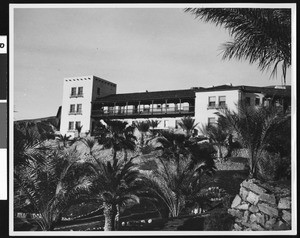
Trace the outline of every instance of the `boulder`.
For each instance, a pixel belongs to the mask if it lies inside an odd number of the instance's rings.
[[[242,229],[241,225],[240,227],[236,222],[234,225],[234,229],[238,231],[241,231]]]
[[[271,220],[266,221],[265,226],[265,228],[269,230],[273,229],[274,224],[276,223],[276,219],[274,218],[269,219]]]
[[[273,194],[269,195],[271,194],[262,193],[264,194],[260,194],[259,199],[259,201],[262,201],[270,204],[274,204],[275,206],[276,202],[276,199],[274,195]]]
[[[242,187],[240,189],[240,195],[243,200],[246,201],[246,200],[249,192],[246,188]]]
[[[234,208],[241,204],[242,199],[241,198],[239,195],[236,195],[231,205],[231,208]]]
[[[259,211],[258,207],[254,205],[252,205],[249,207],[249,211],[253,213],[255,213]]]
[[[242,222],[246,222],[244,223],[248,222],[249,216],[249,212],[247,209],[244,213],[242,220]]]
[[[291,198],[289,197],[284,197],[286,198],[281,198],[279,201],[278,205],[278,209],[291,209]]]
[[[245,203],[244,204],[238,205],[236,208],[236,209],[241,210],[248,210],[249,206],[249,204]]]
[[[250,230],[257,231],[264,231],[265,229],[263,227],[256,223],[252,223],[250,228],[252,229]]]
[[[283,210],[282,213],[282,219],[288,223],[289,224],[291,224],[291,213],[285,210]]]
[[[245,180],[242,184],[242,186],[250,190],[255,193],[260,195],[260,194],[268,192],[267,191],[267,190],[261,187],[256,184],[246,181]]]
[[[255,214],[251,214],[250,217],[251,218],[249,218],[251,223],[257,222],[257,216]]]
[[[277,217],[278,215],[278,210],[276,208],[272,207],[265,203],[261,203],[257,205],[259,206],[258,207],[260,211],[272,217]]]
[[[259,200],[259,196],[251,191],[250,191],[246,199],[246,201],[247,201],[252,204],[256,205],[257,204]]]
[[[235,209],[228,209],[228,213],[233,216],[241,219],[243,216],[243,212]]]

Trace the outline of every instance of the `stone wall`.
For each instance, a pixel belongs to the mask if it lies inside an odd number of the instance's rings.
[[[228,208],[228,213],[235,217],[234,230],[241,231],[251,231],[280,230],[291,230],[291,193],[289,188],[276,186],[266,183],[262,183],[258,180],[250,179],[242,182],[240,186],[240,192],[236,196],[233,201],[229,210]]]

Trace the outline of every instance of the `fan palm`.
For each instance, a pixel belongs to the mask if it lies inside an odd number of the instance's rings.
[[[217,111],[217,115],[226,121],[227,125],[229,125],[235,133],[239,142],[242,146],[248,150],[249,156],[249,164],[250,170],[249,177],[255,177],[257,170],[257,165],[261,157],[262,153],[270,147],[274,140],[281,132],[290,119],[290,115],[284,114],[276,109],[274,106],[250,107],[245,105],[243,102],[239,102],[238,107],[238,111],[232,111],[228,109],[223,109],[218,112]]]
[[[258,62],[258,67],[263,71],[272,67],[273,67],[271,75],[272,77],[276,74],[278,65],[282,65],[282,70],[283,82],[286,83],[286,72],[291,64],[291,9],[279,9],[273,8],[271,9],[251,8],[188,8],[184,10],[196,16],[194,17],[205,21],[214,23],[217,25],[222,25],[229,30],[230,35],[234,37],[232,42],[228,42],[223,45],[224,49],[223,59],[229,59],[233,58],[249,60],[250,63]]]

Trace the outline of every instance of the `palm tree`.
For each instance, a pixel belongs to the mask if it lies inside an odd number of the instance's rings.
[[[67,136],[66,134],[64,135],[59,134],[57,135],[56,136],[56,140],[58,143],[59,147],[64,147],[66,148],[72,145],[76,142],[76,141],[75,137],[74,139],[71,139],[71,135]]]
[[[229,59],[233,58],[249,60],[250,63],[258,62],[258,67],[263,71],[273,66],[271,77],[276,74],[278,65],[282,64],[282,70],[283,82],[286,83],[286,71],[291,65],[291,9],[284,9],[238,8],[188,8],[184,10],[196,16],[194,17],[205,21],[214,23],[217,25],[222,25],[229,30],[230,35],[234,37],[232,42],[228,42],[223,45],[224,49],[223,59]]]
[[[188,136],[192,136],[191,135],[193,131],[196,127],[198,124],[199,123],[195,123],[195,119],[192,119],[194,118],[187,116],[189,117],[183,117],[179,123],[178,121],[178,125],[185,131]]]
[[[206,136],[215,147],[216,145],[217,151],[217,156],[218,160],[223,161],[224,159],[224,157],[222,151],[222,146],[223,146],[227,145],[225,143],[228,136],[228,132],[225,124],[224,122],[223,124],[221,119],[219,119],[217,124],[208,124],[201,127],[200,130],[204,136]]]
[[[201,176],[205,173],[210,174],[215,170],[213,158],[196,144],[192,144],[185,135],[167,131],[162,133],[163,137],[157,138],[157,145],[156,150],[161,151],[161,154],[155,158],[158,170],[152,171],[144,171],[145,176],[148,180],[148,190],[157,196],[167,207],[169,211],[169,216],[173,217],[177,217],[185,206],[188,197],[198,193],[201,189]]]
[[[160,121],[158,120],[148,120],[149,125],[150,129],[151,132],[154,137],[156,135],[155,131],[155,127],[156,129],[160,123]]]
[[[28,200],[31,208],[29,211],[38,215],[34,218],[42,230],[54,230],[55,226],[60,220],[64,212],[83,194],[89,191],[91,183],[87,176],[80,172],[82,165],[75,149],[73,147],[72,149],[56,150],[45,148],[39,148],[39,160],[33,160],[28,164],[19,167],[19,171],[15,175],[15,189],[21,191],[20,196]]]
[[[141,134],[140,143],[140,147],[143,148],[145,143],[145,138],[146,134],[149,130],[150,126],[149,121],[134,121],[133,124],[134,128],[135,126]]]
[[[127,122],[126,122],[115,120],[105,120],[104,123],[99,122],[99,126],[98,127],[99,129],[94,132],[95,138],[97,138],[99,144],[102,144],[105,148],[109,148],[112,149],[113,159],[114,160],[118,159],[117,158],[117,152],[120,151],[124,152],[124,157],[126,161],[127,157],[127,150],[134,151],[135,149],[136,143],[135,145],[136,138],[133,134],[134,130],[134,127],[130,126],[129,127]]]
[[[90,139],[88,143],[90,151],[89,156],[85,164],[91,169],[93,176],[93,186],[92,193],[103,205],[105,221],[104,231],[117,230],[119,225],[120,210],[122,206],[126,206],[130,202],[139,203],[139,197],[136,195],[141,189],[138,184],[140,183],[141,179],[140,173],[136,165],[133,161],[135,157],[133,157],[128,160],[121,159],[117,160],[116,159],[105,161],[95,154],[93,151],[95,145]]]
[[[283,129],[290,119],[290,115],[284,114],[277,109],[276,107],[272,106],[250,107],[245,105],[243,102],[239,102],[238,107],[238,111],[234,111],[227,109],[223,109],[218,112],[217,115],[226,121],[227,125],[231,127],[241,145],[248,150],[249,156],[249,164],[250,170],[249,177],[257,177],[257,165],[261,158],[263,152],[269,149],[271,144],[274,144],[274,138],[277,138],[281,134]]]

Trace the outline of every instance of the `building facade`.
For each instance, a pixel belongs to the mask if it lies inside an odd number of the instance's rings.
[[[75,136],[78,132],[77,128],[81,127],[81,133],[87,133],[92,131],[95,122],[104,119],[112,119],[125,120],[129,123],[136,121],[150,119],[159,121],[158,129],[178,129],[178,123],[182,117],[189,116],[193,117],[200,126],[209,123],[214,123],[218,120],[216,113],[220,107],[225,107],[236,111],[236,105],[239,100],[243,100],[250,106],[257,106],[272,103],[288,109],[291,103],[291,90],[289,86],[283,88],[269,87],[236,86],[228,85],[222,85],[208,88],[198,87],[182,90],[176,90],[134,93],[118,94],[116,92],[117,85],[101,78],[94,76],[64,78],[63,97],[61,116],[60,133]]]

